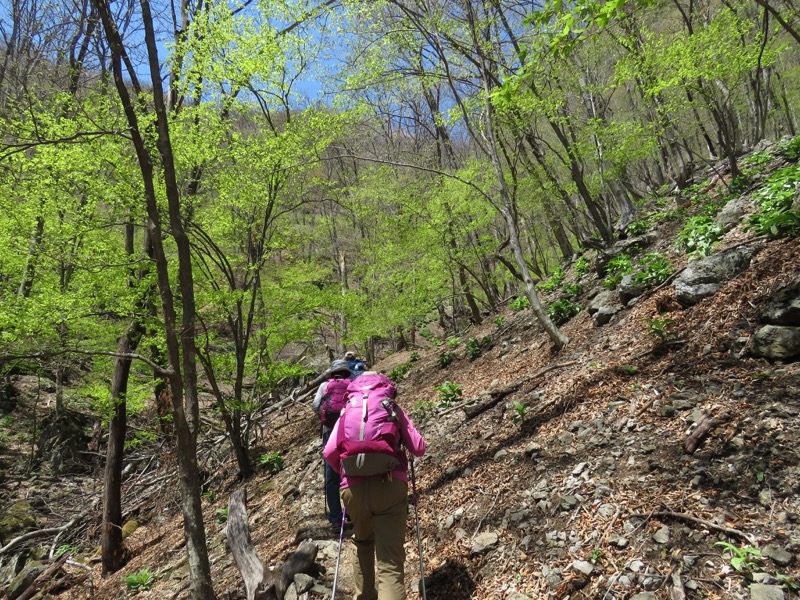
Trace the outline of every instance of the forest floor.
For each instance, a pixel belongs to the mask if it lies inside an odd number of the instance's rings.
[[[530,310],[512,311],[463,333],[456,349],[444,344],[391,355],[373,368],[387,372],[410,362],[397,397],[428,441],[428,453],[415,464],[421,546],[428,600],[584,598],[696,598],[719,599],[796,597],[800,578],[800,363],[774,364],[747,354],[748,340],[768,299],[800,273],[799,240],[761,240],[750,268],[712,296],[689,308],[679,307],[669,284],[649,292],[600,328],[584,310],[562,327],[570,343],[557,354]],[[232,492],[245,485],[253,544],[266,565],[276,566],[305,539],[317,541],[319,572],[310,599],[330,594],[340,533],[325,522],[319,426],[307,399],[265,417],[253,456],[280,451],[286,467],[273,475],[262,470],[248,482],[237,482],[235,462],[222,442],[205,441],[202,468],[210,474],[203,499],[215,591],[220,599],[244,599],[243,581],[224,542],[222,515]],[[157,577],[151,590],[138,592],[137,599],[188,598],[188,569],[172,459],[166,447],[126,475],[126,509],[139,525],[126,540],[131,560],[121,572],[102,580],[96,552],[85,562],[70,561],[64,583],[50,592],[58,600],[116,599],[131,596],[122,578],[146,569]],[[59,486],[58,500],[50,495],[46,508],[57,527],[87,509],[94,516],[82,536],[86,545],[98,544],[100,468],[81,479],[48,481]],[[406,564],[409,598],[418,597],[420,562],[414,514],[408,519]],[[693,454],[685,450],[684,440],[703,416],[728,416]],[[674,342],[664,347],[648,330],[646,319],[667,315]],[[464,399],[445,407],[434,387],[450,380],[462,388]],[[465,356],[465,339],[488,337],[492,344],[476,360]],[[720,250],[752,239],[740,226],[720,241]],[[343,558],[338,590],[352,593],[349,565]],[[494,397],[500,402],[472,417],[470,409]],[[442,368],[440,355],[452,349],[457,358]],[[674,243],[666,234],[658,241],[666,252]],[[687,260],[674,253],[674,265],[680,269]]]

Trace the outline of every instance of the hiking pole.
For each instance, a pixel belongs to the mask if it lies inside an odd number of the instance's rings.
[[[414,457],[409,454],[409,459],[411,475],[412,489],[412,504],[414,508],[416,530],[420,568],[420,581],[422,592],[422,596],[423,600],[427,600],[425,582],[425,575],[422,548],[420,526],[418,508],[418,497],[416,489],[414,463]]]
[[[324,516],[327,521],[328,517],[327,494],[327,471],[326,462],[323,455],[322,463],[323,473],[323,496],[324,512]],[[324,453],[325,444],[326,440],[325,439],[324,425],[320,426],[322,445],[322,450]]]
[[[336,589],[337,587],[341,552],[343,541],[343,535],[345,526],[346,514],[346,507],[342,506],[342,517],[338,547],[335,568],[333,587],[331,596],[331,600],[335,600]]]

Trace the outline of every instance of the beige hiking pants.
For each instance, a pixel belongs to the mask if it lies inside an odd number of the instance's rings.
[[[354,600],[405,600],[404,572],[405,552],[404,546],[408,508],[408,487],[405,481],[397,480],[388,481],[383,478],[376,478],[342,490],[342,499],[353,524],[353,538],[354,546],[350,548],[355,588]],[[377,582],[375,571],[377,557]]]

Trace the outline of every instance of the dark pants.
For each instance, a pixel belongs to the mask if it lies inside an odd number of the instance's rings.
[[[325,493],[328,510],[328,518],[329,522],[337,525],[341,524],[342,516],[341,500],[339,495],[340,481],[340,475],[325,461]],[[330,435],[330,431],[324,431],[322,434],[322,441],[323,449]]]

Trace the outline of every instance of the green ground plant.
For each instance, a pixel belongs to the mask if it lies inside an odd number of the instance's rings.
[[[648,318],[643,319],[647,325],[646,332],[650,335],[655,336],[660,344],[664,344],[676,335],[670,329],[674,319],[668,318],[670,317],[658,316],[660,317]]]
[[[451,351],[447,351],[449,352],[444,352],[437,357],[437,364],[440,368],[444,368],[451,364],[456,358],[456,353]]]
[[[800,157],[800,135],[785,142],[778,143],[776,150],[779,155],[791,161],[797,161]]]
[[[468,358],[471,360],[478,358],[483,352],[492,346],[492,340],[490,336],[485,336],[479,339],[475,338],[469,338],[466,343],[465,351]]]
[[[282,470],[285,465],[284,459],[280,452],[276,451],[271,451],[264,454],[261,454],[258,459],[258,464],[268,472],[271,473],[276,473]]]
[[[573,299],[577,298],[581,294],[583,290],[583,286],[579,283],[564,282],[562,286],[562,290],[565,295]]]
[[[652,227],[652,223],[649,218],[645,218],[634,221],[625,227],[625,233],[629,236],[633,237],[641,235],[648,231]]]
[[[510,407],[514,413],[512,417],[512,421],[516,426],[522,427],[528,414],[528,410],[530,405],[528,402],[512,401]]]
[[[603,286],[609,289],[615,289],[624,276],[631,272],[633,268],[632,257],[628,254],[624,253],[615,257],[608,262],[605,269],[606,275],[602,282]]]
[[[220,508],[215,510],[215,522],[218,524],[223,524],[227,522],[228,516],[228,508]]]
[[[433,401],[427,400],[419,400],[415,402],[410,411],[412,417],[416,420],[422,420],[431,414],[436,411],[436,405]]]
[[[740,547],[728,542],[720,541],[713,545],[722,548],[723,555],[727,554],[730,558],[731,567],[738,572],[749,573],[761,567],[761,561],[762,555],[760,549],[748,546]]]
[[[399,365],[389,372],[388,376],[393,382],[398,383],[403,380],[413,364],[410,362]]]
[[[565,276],[565,272],[558,266],[553,272],[547,280],[536,285],[536,289],[543,291],[552,291],[559,288]]]
[[[589,259],[585,256],[581,256],[575,261],[573,269],[577,277],[582,277],[588,272],[589,268]]]
[[[569,299],[561,299],[549,305],[546,312],[556,325],[561,325],[565,323],[575,315],[579,313],[582,308],[576,303]]]
[[[641,257],[639,264],[639,269],[634,277],[635,282],[651,286],[655,286],[659,285],[668,279],[674,272],[674,271],[668,259],[662,255],[657,253],[648,253]]]
[[[128,590],[134,592],[145,591],[150,589],[154,583],[156,579],[155,575],[145,568],[137,572],[123,576],[122,581]]]
[[[776,171],[768,178],[755,198],[759,208],[757,212],[749,218],[749,226],[760,234],[766,234],[776,238],[781,237],[800,235],[800,212],[792,209],[797,185],[800,180],[800,165],[793,165]]]
[[[519,296],[510,302],[509,306],[513,311],[518,312],[524,309],[530,308],[530,302],[526,296]]]
[[[677,233],[677,244],[679,249],[685,252],[690,256],[703,257],[708,256],[712,248],[720,239],[724,231],[723,227],[719,224],[715,222],[713,217],[709,215],[698,215],[688,219],[681,230]]]
[[[448,380],[433,388],[435,391],[439,392],[439,401],[438,408],[446,408],[450,406],[455,402],[462,400],[463,391],[462,388],[453,382]]]

